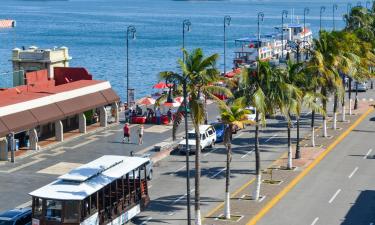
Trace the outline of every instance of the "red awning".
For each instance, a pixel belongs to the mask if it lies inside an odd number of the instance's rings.
[[[152,87],[158,89],[162,89],[169,88],[173,86],[173,84],[168,84],[167,86],[167,84],[163,82],[160,82],[156,84]]]

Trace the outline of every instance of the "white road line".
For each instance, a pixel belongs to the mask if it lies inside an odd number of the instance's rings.
[[[365,156],[363,158],[365,159],[369,156],[372,151],[372,149],[369,149],[369,150]]]
[[[233,138],[238,138],[244,134],[245,133],[241,133],[237,135]]]
[[[30,207],[32,205],[32,201],[27,201],[29,202],[26,202],[16,207],[17,208],[21,208]]]
[[[315,225],[319,219],[319,217],[316,217],[311,224],[311,225]]]
[[[310,112],[305,113],[305,116],[307,116],[311,114],[311,110]]]
[[[186,166],[184,166],[180,168],[175,171],[175,173],[176,173],[184,169]]]
[[[210,177],[211,179],[214,178],[221,173],[227,169],[225,168],[222,169],[212,176]]]
[[[241,159],[244,158],[249,155],[253,152],[255,151],[253,150],[248,151],[246,154],[245,153],[242,157],[241,155]]]
[[[150,217],[145,220],[145,221],[140,224],[140,225],[144,225],[148,223],[146,222],[148,222],[153,218],[151,217]]]
[[[180,201],[188,195],[186,194],[185,194],[181,196],[174,201],[173,202],[172,204],[175,204]],[[191,193],[196,189],[193,189],[189,192]]]
[[[272,137],[268,138],[265,142],[266,143],[277,136],[278,136],[278,134],[274,134]]]
[[[351,178],[351,177],[355,174],[358,169],[358,167],[356,167],[348,177],[350,180]]]
[[[329,201],[329,203],[332,203],[337,196],[341,191],[341,189],[338,189],[334,195],[333,195]]]
[[[219,149],[217,148],[213,148],[212,150],[207,153],[206,152],[203,156],[205,157],[209,155],[211,153],[216,151],[217,150]]]

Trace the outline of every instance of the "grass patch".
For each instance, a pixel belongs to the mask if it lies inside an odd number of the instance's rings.
[[[272,180],[266,179],[261,181],[263,182],[261,183],[275,185],[279,185],[283,182],[279,180]]]
[[[229,219],[227,219],[223,216],[221,216],[217,217],[218,220],[232,222],[238,222],[244,217],[240,215],[231,215],[231,218]]]

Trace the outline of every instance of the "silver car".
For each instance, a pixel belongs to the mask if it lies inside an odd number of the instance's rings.
[[[365,91],[363,92],[367,91],[368,87],[367,89],[367,82],[358,82],[354,81],[356,82],[352,82],[352,90],[355,91],[356,91],[357,88],[359,89],[357,91]]]

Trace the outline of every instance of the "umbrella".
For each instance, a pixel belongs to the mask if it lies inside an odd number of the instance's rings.
[[[174,103],[165,102],[163,105],[163,106],[168,107],[178,107],[182,104],[179,102],[172,102]]]
[[[184,98],[180,96],[178,97],[177,97],[173,100],[176,102],[181,104],[182,102],[183,104]]]
[[[154,99],[150,97],[144,97],[140,99],[137,101],[137,104],[142,105],[151,105],[155,104],[155,99]]]
[[[156,84],[152,87],[158,89],[162,89],[169,88],[173,86],[173,84],[168,84],[167,86],[167,84],[163,82],[160,82]]]

